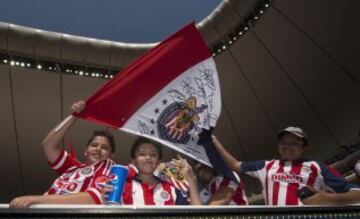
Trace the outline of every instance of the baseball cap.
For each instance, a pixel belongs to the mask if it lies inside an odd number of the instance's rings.
[[[288,133],[290,133],[302,139],[303,140],[305,145],[308,145],[308,138],[306,134],[301,128],[297,127],[290,126],[286,128],[279,131],[278,130],[277,137],[280,138],[285,134]]]

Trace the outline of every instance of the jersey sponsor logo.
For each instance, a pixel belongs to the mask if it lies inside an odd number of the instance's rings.
[[[109,177],[105,176],[100,176],[95,179],[95,184],[96,188],[101,189],[106,185],[109,180]]]
[[[271,175],[271,177],[272,181],[279,182],[296,183],[302,183],[303,181],[301,177],[297,175],[288,173],[279,173]]]

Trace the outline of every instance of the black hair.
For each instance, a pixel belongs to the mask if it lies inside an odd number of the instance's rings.
[[[109,131],[105,130],[97,130],[93,131],[92,135],[89,139],[87,143],[87,147],[88,147],[90,143],[94,140],[95,137],[99,136],[104,137],[108,140],[110,148],[111,148],[111,153],[114,153],[116,148],[115,141],[113,136]]]
[[[131,158],[135,159],[135,155],[137,150],[141,144],[146,143],[148,143],[154,146],[157,150],[159,155],[159,159],[162,159],[162,149],[161,144],[153,140],[144,137],[140,137],[136,139],[131,148],[131,153],[130,151]]]

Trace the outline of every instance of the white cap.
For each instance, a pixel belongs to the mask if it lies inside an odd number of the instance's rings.
[[[294,127],[290,126],[291,127],[288,127],[279,131],[278,130],[277,137],[280,138],[285,134],[288,133],[290,133],[297,136],[298,137],[304,140],[305,145],[309,144],[308,143],[308,138],[306,134],[302,129],[298,127]]]

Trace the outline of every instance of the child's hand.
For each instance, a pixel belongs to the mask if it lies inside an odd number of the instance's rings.
[[[113,191],[113,186],[108,184],[106,184],[102,189],[101,191],[102,197],[104,204],[108,199],[108,193]]]
[[[173,159],[172,162],[179,166],[180,172],[185,178],[187,180],[196,180],[196,178],[191,166],[187,161],[187,160],[183,158],[179,155],[178,154],[178,159]]]

